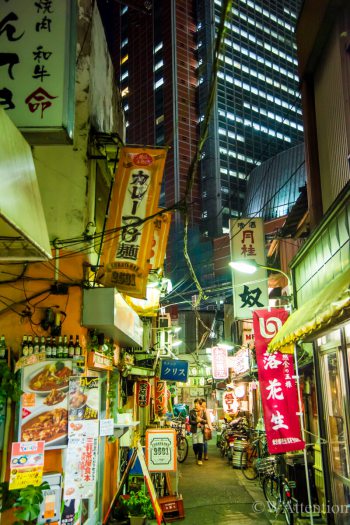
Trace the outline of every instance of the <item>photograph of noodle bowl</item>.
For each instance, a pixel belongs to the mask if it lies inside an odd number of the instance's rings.
[[[67,443],[68,430],[68,411],[66,407],[58,407],[51,410],[47,408],[43,410],[34,412],[29,416],[22,420],[20,435],[20,441],[38,441],[43,440],[48,445],[44,448],[51,448],[64,445]]]
[[[23,390],[27,392],[35,393],[42,396],[47,395],[54,390],[57,392],[62,391],[68,391],[69,379],[72,374],[72,370],[62,361],[54,361],[46,364],[41,363],[31,369],[31,372],[25,375]]]

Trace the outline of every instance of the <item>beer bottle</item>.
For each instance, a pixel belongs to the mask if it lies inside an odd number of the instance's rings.
[[[59,336],[58,340],[57,351],[57,356],[58,358],[62,358],[63,356],[63,345],[62,336]]]
[[[51,342],[51,356],[54,358],[58,357],[57,356],[57,349],[56,338],[57,337],[53,336]]]
[[[30,334],[28,337],[28,355],[32,355],[34,351],[33,343],[32,341],[32,337]]]
[[[81,356],[82,353],[80,344],[79,339],[79,335],[76,335],[75,346],[75,353],[74,351],[75,356]]]
[[[45,353],[46,351],[45,336],[41,336],[40,345],[40,353]]]
[[[35,336],[34,339],[34,354],[38,354],[40,349],[39,341],[39,337],[37,336]]]
[[[68,346],[67,335],[64,335],[63,340],[63,358],[66,359],[68,358]]]
[[[51,337],[49,336],[47,336],[46,341],[46,345],[45,350],[46,358],[51,358],[52,356],[52,348]]]
[[[28,344],[27,335],[23,335],[21,349],[21,355],[24,356],[28,356]]]
[[[70,335],[68,350],[68,354],[69,358],[73,358],[75,353],[74,341],[73,340],[73,335]]]
[[[7,351],[5,337],[6,336],[2,335],[0,341],[0,359],[6,359],[7,357]]]

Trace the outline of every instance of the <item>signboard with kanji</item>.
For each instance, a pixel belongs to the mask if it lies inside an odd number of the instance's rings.
[[[146,220],[158,212],[158,204],[164,168],[167,152],[165,148],[122,147],[112,192],[111,203],[106,226],[106,230],[114,232],[111,238],[105,243],[101,257],[101,266],[97,276],[98,282],[106,287],[117,288],[119,292],[140,299],[146,299],[146,291],[148,275],[151,268],[150,260],[152,255],[155,227],[154,221]]]
[[[265,265],[265,249],[263,223],[262,218],[241,218],[239,219],[230,219],[230,237],[231,261],[254,261],[259,264]],[[232,270],[234,307],[234,317],[240,319],[252,319],[252,309],[259,308],[268,307],[268,288],[267,273],[265,268],[259,268],[255,273],[249,275],[238,271]]]
[[[283,354],[278,351],[271,353],[266,352],[268,344],[276,334],[288,317],[288,312],[283,309],[264,310],[253,311],[253,323],[255,338],[256,357],[258,369],[258,374],[268,447],[270,454],[276,454],[305,449],[305,444],[301,437],[301,429],[299,415],[298,393],[295,378],[293,355],[289,354]]]
[[[176,457],[176,433],[174,429],[148,429],[146,432],[146,445],[145,449],[146,453],[146,462],[149,472],[164,472],[175,471],[177,466]]]
[[[71,3],[67,0],[49,0],[33,1],[11,0],[11,2],[2,2],[0,6],[0,41],[1,45],[0,62],[2,69],[2,80],[0,88],[0,104],[6,111],[17,127],[24,129],[71,128],[72,122],[68,125],[68,98],[70,85],[74,79],[73,72],[73,60],[69,63],[71,54],[69,50],[71,43],[70,21],[75,19],[71,10]]]
[[[228,368],[227,353],[227,349],[219,346],[211,348],[212,354],[212,375],[214,379],[226,379],[228,376]]]
[[[162,360],[161,363],[161,376],[160,374],[161,379],[169,381],[187,382],[188,378],[188,361],[182,360],[177,360]]]

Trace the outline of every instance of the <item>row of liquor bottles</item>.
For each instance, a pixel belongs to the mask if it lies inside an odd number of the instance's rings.
[[[47,358],[60,358],[67,359],[82,355],[82,348],[79,339],[79,335],[75,335],[75,342],[72,335],[69,336],[69,341],[67,335],[55,337],[56,336],[42,336],[40,339],[38,336],[24,335],[23,338],[21,348],[21,356],[27,356],[40,353],[45,353]]]

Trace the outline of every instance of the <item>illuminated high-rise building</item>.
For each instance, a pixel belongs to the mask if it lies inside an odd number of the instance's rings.
[[[217,74],[217,85],[208,136],[203,148],[197,177],[188,200],[191,204],[191,225],[194,242],[189,242],[201,282],[210,282],[212,274],[211,240],[228,232],[228,221],[242,212],[247,179],[251,171],[269,158],[303,141],[303,134],[294,33],[301,0],[236,0],[226,18],[224,44],[220,53]],[[160,204],[167,207],[181,200],[184,193],[190,164],[195,154],[207,106],[215,43],[223,8],[224,0],[155,0],[148,2],[133,0],[124,3],[108,1],[100,3],[101,12],[107,6],[111,24],[109,39],[115,59],[127,125],[126,135],[128,144],[168,145],[169,149]],[[188,271],[181,258],[182,230],[181,214],[177,212],[174,217],[168,252],[171,270],[177,272],[176,281]],[[116,15],[114,20],[110,13],[112,5]]]

